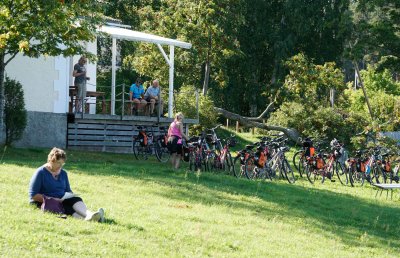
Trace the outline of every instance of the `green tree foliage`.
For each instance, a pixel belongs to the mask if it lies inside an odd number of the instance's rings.
[[[364,83],[376,120],[371,121],[361,89],[354,89],[351,83],[346,90],[342,72],[336,68],[333,63],[326,63],[322,65],[316,65],[309,61],[302,53],[291,58],[287,63],[290,71],[286,78],[284,87],[287,92],[287,99],[276,112],[274,112],[269,120],[270,124],[294,128],[306,136],[338,138],[345,142],[358,144],[361,137],[356,137],[357,133],[364,131],[368,128],[374,132],[399,130],[400,106],[400,84],[394,81],[391,73],[387,70],[380,72],[371,66],[362,72]],[[329,107],[327,97],[330,88],[336,89],[337,100],[334,108]]]
[[[335,63],[331,62],[320,65],[316,65],[309,60],[303,53],[294,56],[285,63],[290,71],[285,80],[284,88],[287,92],[285,95],[287,99],[296,101],[315,108],[329,105],[330,90],[334,89],[338,97],[345,87],[343,73],[337,68]]]
[[[117,0],[113,1],[109,1],[104,11],[105,15],[117,19],[116,24],[119,20],[125,25],[129,25],[135,30],[142,31],[141,25],[146,20],[141,18],[140,13],[142,9],[144,13],[151,13],[152,8],[157,8],[159,1],[147,0]],[[98,53],[100,53],[98,65],[102,66],[100,72],[104,72],[104,69],[111,69],[111,58],[112,50],[111,52],[112,41],[110,37],[102,37],[98,39]],[[122,40],[117,40],[117,46],[121,59],[126,61],[123,65],[123,69],[134,69],[125,58],[133,55],[139,43],[135,42]],[[143,25],[145,29],[147,25]]]
[[[268,122],[270,124],[278,125],[280,126],[294,128],[300,132],[303,136],[314,137],[318,139],[322,138],[331,139],[336,138],[346,143],[350,143],[350,139],[354,134],[355,131],[361,132],[364,126],[360,125],[361,120],[353,120],[352,117],[345,117],[336,110],[329,107],[322,107],[315,109],[301,103],[295,102],[285,102],[271,117]]]
[[[164,1],[127,0],[110,2],[107,14],[120,18],[124,23],[132,25],[134,29],[191,42],[194,47],[190,50],[175,49],[175,64],[176,68],[175,87],[178,88],[182,85],[193,85],[198,88],[209,89],[209,93],[217,105],[232,111],[246,115],[260,112],[272,101],[283,82],[286,71],[282,65],[287,58],[301,51],[321,63],[328,61],[340,61],[344,46],[343,42],[351,28],[350,14],[348,10],[349,0],[308,2],[290,0],[282,1],[269,1],[263,0],[247,1],[239,0],[185,1],[170,0]],[[130,44],[131,54],[124,57],[124,66],[135,70],[140,74],[155,78],[159,78],[164,85],[168,74],[168,68],[156,46],[151,44]]]
[[[351,36],[347,39],[348,53],[351,58],[357,60],[364,60],[371,64],[378,63],[381,69],[388,68],[395,72],[399,72],[400,64],[400,4],[398,0],[389,0],[385,1],[377,0],[361,0],[352,2],[350,9],[353,14],[353,27]]]
[[[322,63],[330,61],[341,62],[340,57],[343,51],[343,41],[350,32],[351,24],[350,16],[347,10],[349,1],[296,1],[292,0],[282,1],[274,1],[256,0],[246,2],[242,12],[244,16],[244,22],[239,28],[237,36],[241,55],[232,57],[227,63],[229,79],[228,88],[215,88],[212,95],[218,105],[241,114],[252,115],[258,114],[273,100],[283,84],[287,71],[283,64],[288,58],[302,51],[318,63]]]
[[[361,73],[362,78],[367,91],[375,92],[376,91],[383,91],[387,93],[388,94],[400,96],[400,83],[394,81],[393,78],[392,73],[388,70],[386,69],[382,71],[378,71],[371,66],[369,66],[367,70],[363,70]]]
[[[278,5],[283,9],[280,13],[281,17],[280,33],[282,33],[281,38],[286,42],[286,46],[290,47],[287,57],[291,56],[299,52],[304,52],[308,56],[316,61],[317,65],[327,62],[332,62],[340,63],[340,57],[344,49],[343,40],[347,38],[350,32],[351,26],[351,19],[348,9],[350,2],[349,0],[328,1],[286,0],[288,1],[276,1]]]
[[[15,141],[18,140],[22,137],[27,121],[27,113],[25,109],[24,94],[22,86],[19,82],[6,77],[5,80],[5,107],[4,111],[5,115],[4,120],[5,120],[6,138],[5,144],[9,146]]]
[[[353,119],[358,115],[350,116],[347,110],[343,108],[342,104],[346,103],[343,96],[343,92],[346,86],[343,79],[343,73],[336,67],[335,63],[331,62],[320,65],[316,65],[307,58],[304,54],[300,53],[289,60],[286,64],[290,72],[286,77],[284,87],[286,99],[279,109],[272,114],[268,123],[281,126],[294,128],[305,136],[321,137],[330,139],[337,138],[348,143],[355,132],[360,132],[363,127],[363,120],[359,119]],[[330,107],[329,97],[330,93],[330,89],[335,89],[336,93],[335,107]]]
[[[150,33],[186,41],[192,43],[193,47],[190,51],[175,48],[175,61],[176,73],[175,79],[177,87],[184,84],[189,85],[193,85],[199,88],[203,87],[206,75],[205,68],[208,63],[211,66],[210,75],[213,79],[213,85],[220,87],[226,86],[227,78],[226,79],[225,60],[236,54],[238,49],[235,36],[237,27],[243,21],[240,10],[242,1],[233,0],[203,1],[185,1],[169,0],[155,3],[151,6],[144,6],[136,10],[137,15],[141,21],[139,29]],[[168,67],[158,49],[157,46],[149,44],[139,44],[137,51],[132,57],[127,60],[140,74],[144,74],[156,78],[168,78]],[[170,53],[168,49],[165,49],[166,53]]]
[[[391,74],[387,69],[382,72],[377,71],[373,66],[369,66],[368,70],[361,71],[361,75],[366,89],[375,119],[375,121],[371,121],[369,117],[367,107],[365,103],[365,99],[361,89],[354,90],[353,86],[350,84],[348,89],[345,92],[347,104],[347,109],[352,112],[357,113],[365,119],[370,125],[374,125],[374,130],[383,130],[387,131],[398,130],[400,129],[400,83],[394,81]]]
[[[0,3],[0,124],[3,119],[4,71],[7,64],[19,53],[23,54],[30,57],[37,57],[41,55],[49,55],[54,56],[61,55],[68,56],[78,54],[84,54],[91,56],[85,49],[85,45],[81,41],[91,41],[95,39],[96,35],[96,25],[100,23],[101,17],[97,11],[100,11],[99,1],[75,1],[41,0],[36,1],[26,0],[2,0]]]
[[[177,89],[190,85],[200,89],[204,87],[207,76],[206,67],[210,64],[208,95],[217,106],[246,116],[257,114],[278,96],[277,107],[283,104],[281,110],[285,110],[286,105],[298,105],[307,112],[315,115],[312,121],[321,126],[320,131],[328,133],[329,129],[316,120],[316,115],[328,115],[330,90],[335,89],[335,111],[356,131],[370,121],[361,119],[364,115],[358,111],[364,109],[363,96],[343,94],[345,87],[344,81],[353,79],[348,71],[344,77],[342,70],[350,70],[345,57],[377,64],[377,71],[381,71],[390,66],[383,77],[388,78],[390,73],[398,72],[395,65],[399,58],[399,1],[362,0],[358,1],[341,0],[335,1],[256,0],[252,1],[235,0],[189,1],[168,0],[164,1],[136,0],[124,0],[111,2],[109,11],[136,29],[193,43],[192,50],[175,49],[176,63],[175,85]],[[124,62],[125,69],[133,69],[140,74],[159,79],[165,86],[168,72],[168,68],[156,46],[149,44],[133,44],[130,48],[132,54],[125,55]],[[375,78],[365,78],[367,84],[386,93],[392,92],[396,85],[391,81],[380,79],[381,74],[375,74]],[[373,100],[374,112],[379,113],[383,102],[391,98],[383,97],[379,100]],[[306,119],[301,119],[299,125],[300,131],[307,131]],[[325,113],[315,111],[322,107]],[[339,127],[339,120],[333,119]],[[386,107],[395,112],[396,108]],[[316,128],[310,121],[312,130]]]
[[[210,128],[216,125],[217,119],[217,115],[213,109],[214,104],[210,97],[199,94],[194,93],[199,90],[192,86],[183,86],[175,96],[175,112],[182,112],[186,118],[197,118],[197,102],[196,95],[198,96],[199,114],[200,126],[192,128],[192,133],[196,134],[204,128]]]

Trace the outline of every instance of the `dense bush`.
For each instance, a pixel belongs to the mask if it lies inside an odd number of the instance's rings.
[[[321,138],[331,139],[336,138],[346,143],[350,143],[351,138],[354,134],[354,132],[361,132],[363,127],[362,125],[363,121],[360,117],[343,115],[335,109],[328,107],[321,107],[318,109],[313,109],[296,102],[286,102],[276,111],[272,115],[268,122],[270,124],[293,128],[297,130],[301,135],[320,139]]]
[[[186,118],[197,118],[197,114],[196,89],[192,86],[182,86],[178,93],[175,96],[175,112],[182,112]],[[204,128],[209,128],[214,126],[217,122],[217,115],[213,108],[214,107],[214,103],[209,97],[198,94],[199,96],[198,102],[199,110],[199,115],[200,125],[191,128],[191,134],[196,134],[200,132]]]
[[[6,145],[10,146],[14,141],[19,140],[22,136],[27,123],[27,113],[25,109],[24,96],[22,85],[18,81],[5,77],[5,98],[4,121],[6,132]]]

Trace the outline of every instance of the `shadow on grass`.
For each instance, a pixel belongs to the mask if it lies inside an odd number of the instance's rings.
[[[206,205],[222,205],[239,209],[253,211],[254,216],[260,217],[260,220],[271,219],[278,216],[284,221],[301,220],[307,225],[311,224],[310,230],[318,229],[318,233],[326,234],[328,238],[334,235],[340,238],[344,243],[354,246],[359,246],[361,241],[368,241],[367,246],[386,245],[390,239],[390,247],[400,249],[400,241],[396,240],[399,234],[398,214],[400,213],[400,208],[383,206],[376,203],[347,194],[337,193],[330,191],[294,185],[290,185],[283,181],[278,183],[272,183],[243,180],[239,180],[230,176],[207,173],[198,174],[188,173],[183,169],[177,173],[153,163],[149,168],[139,168],[134,165],[117,166],[120,176],[131,177],[136,179],[171,186],[167,192],[157,191],[155,193],[167,199],[174,199],[178,201],[190,203],[196,202]],[[113,173],[103,172],[95,166],[86,170],[86,174],[109,175]],[[269,203],[278,204],[282,209],[274,209]],[[239,196],[250,197],[244,199]]]
[[[103,223],[101,224],[105,224],[111,226],[115,225],[122,226],[128,229],[129,230],[134,230],[138,232],[145,231],[145,228],[141,226],[135,224],[129,223],[117,223],[117,221],[111,218],[106,217]]]
[[[147,162],[139,162],[129,155],[91,153],[85,156],[85,153],[72,152],[69,156],[70,169],[76,169],[75,173],[100,176],[108,176],[112,175],[133,178],[137,180],[171,186],[167,192],[155,191],[155,193],[168,199],[172,199],[183,202],[194,202],[206,205],[222,205],[234,208],[250,211],[261,220],[269,220],[277,216],[283,221],[299,220],[304,222],[305,227],[310,225],[310,230],[316,230],[321,234],[325,234],[329,238],[333,235],[341,239],[344,243],[354,246],[359,246],[361,241],[367,242],[366,246],[390,246],[390,248],[400,249],[398,216],[400,208],[380,205],[369,200],[346,194],[296,185],[290,185],[285,182],[273,183],[250,181],[243,179],[239,180],[229,176],[206,173],[197,174],[187,173],[185,169],[175,172],[169,169],[169,165],[157,163],[154,159]],[[8,163],[26,166],[29,159],[33,168],[44,163],[42,162],[33,162],[31,157],[24,162],[24,159],[16,159],[11,157],[5,157],[4,161]],[[43,159],[43,152],[28,152],[31,156],[40,155]],[[270,203],[279,205],[279,209],[271,207]],[[134,224],[132,227],[140,231]]]

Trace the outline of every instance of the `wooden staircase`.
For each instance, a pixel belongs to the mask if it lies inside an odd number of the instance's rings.
[[[67,133],[67,149],[105,152],[126,153],[133,153],[133,140],[138,134],[140,127],[145,128],[147,132],[151,132],[156,136],[165,132],[172,121],[170,118],[164,118],[156,120],[155,118],[146,118],[140,117],[136,120],[132,120],[111,119],[111,117],[107,117],[106,119],[100,119],[97,117],[85,115],[85,118],[75,118],[74,121],[69,121]],[[198,120],[189,120],[188,123],[194,123]],[[187,131],[187,129],[189,124],[184,124]]]

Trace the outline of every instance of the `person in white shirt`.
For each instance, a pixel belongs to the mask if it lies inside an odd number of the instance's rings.
[[[152,85],[149,87],[148,88],[144,96],[145,100],[149,103],[150,103],[150,115],[152,116],[154,115],[154,111],[155,105],[156,103],[160,105],[160,115],[164,114],[163,113],[163,104],[161,100],[160,99],[161,91],[158,80],[153,80]]]

